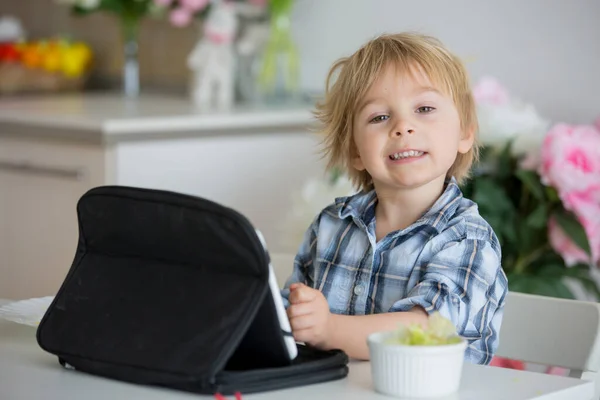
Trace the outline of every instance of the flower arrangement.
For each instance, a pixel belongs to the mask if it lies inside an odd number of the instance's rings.
[[[154,3],[150,0],[56,0],[57,3],[69,6],[74,14],[79,15],[86,15],[97,12],[107,12],[116,15],[121,22],[125,37],[129,38],[137,35],[137,30],[141,19],[154,11]]]
[[[510,290],[564,298],[575,298],[571,283],[576,280],[587,291],[600,298],[598,285],[591,275],[591,268],[600,261],[600,130],[594,125],[570,125],[558,123],[547,129],[548,123],[541,118],[532,106],[510,98],[506,90],[494,78],[484,78],[474,88],[482,141],[484,145],[481,159],[475,169],[473,178],[463,188],[464,195],[478,204],[480,213],[493,227],[501,242],[503,254],[503,267],[508,277]]]
[[[152,0],[159,11],[163,11],[168,14],[168,18],[171,24],[177,27],[186,27],[196,18],[204,18],[207,14],[211,5],[211,0]],[[230,0],[237,3],[246,3],[249,5],[258,9],[265,7],[269,0]]]

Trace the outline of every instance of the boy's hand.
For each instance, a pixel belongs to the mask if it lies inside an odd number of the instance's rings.
[[[290,305],[287,310],[288,317],[292,328],[294,339],[318,348],[327,349],[330,347],[329,343],[332,330],[332,320],[327,301],[324,296],[319,290],[313,289],[301,283],[290,284],[290,295],[289,297]]]

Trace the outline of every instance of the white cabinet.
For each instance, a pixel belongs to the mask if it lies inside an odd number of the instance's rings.
[[[270,249],[275,253],[280,251],[282,229],[294,195],[307,178],[322,174],[323,167],[318,150],[318,139],[310,130],[312,115],[307,107],[284,109],[248,107],[216,113],[201,113],[193,108],[186,99],[161,96],[143,96],[132,101],[113,94],[0,99],[0,297],[17,299],[55,294],[71,265],[78,239],[76,202],[91,187],[114,184],[176,191],[207,198],[238,210],[263,232]]]
[[[0,298],[25,298],[50,294],[56,291],[70,267],[74,254],[78,232],[76,217],[76,203],[83,192],[103,181],[103,160],[101,148],[93,146],[51,143],[40,141],[0,138]]]
[[[170,190],[204,197],[233,208],[247,216],[263,233],[271,251],[280,251],[282,229],[294,194],[308,177],[322,173],[322,164],[318,155],[316,138],[307,132],[281,133],[126,141],[104,145],[22,138],[0,137],[0,298],[20,299],[54,294],[71,266],[78,238],[76,202],[91,187],[112,184]]]

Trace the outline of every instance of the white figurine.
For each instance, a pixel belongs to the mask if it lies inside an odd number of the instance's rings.
[[[231,107],[234,102],[234,88],[235,54],[234,44],[238,23],[235,7],[232,3],[222,0],[213,2],[203,26],[203,33],[202,37],[188,57],[187,64],[193,75],[192,79],[191,96],[194,104],[202,109],[209,109],[215,106],[221,109]]]

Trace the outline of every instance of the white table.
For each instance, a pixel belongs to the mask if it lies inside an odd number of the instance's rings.
[[[208,399],[212,397],[159,388],[136,385],[107,379],[65,369],[58,364],[56,357],[44,352],[35,342],[35,328],[0,320],[0,399],[5,400],[162,400]],[[460,393],[445,400],[592,400],[594,389],[593,383],[571,378],[467,364],[464,369]],[[243,396],[244,400],[321,399],[367,400],[372,399],[389,399],[389,397],[378,394],[372,389],[369,362],[351,362],[349,376],[342,380],[279,391]]]

